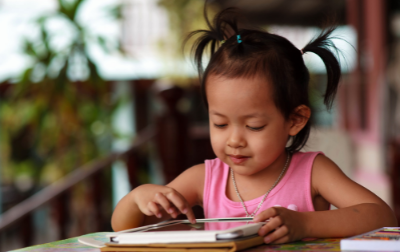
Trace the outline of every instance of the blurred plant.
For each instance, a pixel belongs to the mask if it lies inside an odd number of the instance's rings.
[[[182,42],[186,35],[190,32],[197,29],[205,28],[206,26],[203,13],[205,1],[181,0],[159,0],[158,3],[159,5],[167,10],[169,19],[170,30],[171,36],[167,36],[173,40],[172,44],[175,44],[177,49],[181,49]],[[212,18],[215,13],[213,12],[215,5],[207,4],[208,11],[208,15]],[[169,44],[172,41],[168,41]]]
[[[85,0],[58,0],[59,7],[57,12],[42,16],[35,21],[39,31],[38,37],[25,40],[24,51],[31,60],[30,66],[24,71],[16,84],[11,86],[6,98],[2,101],[0,109],[1,117],[1,155],[2,168],[5,174],[3,178],[20,184],[20,189],[28,189],[29,178],[33,179],[30,184],[47,184],[61,177],[78,166],[101,155],[105,151],[109,150],[111,131],[111,115],[120,102],[111,96],[111,87],[99,74],[98,68],[89,54],[89,44],[99,46],[107,53],[120,52],[119,42],[112,41],[108,38],[93,34],[90,30],[79,23],[77,15]],[[54,32],[51,28],[51,21],[62,22],[68,31]],[[109,9],[109,15],[116,19],[120,17],[120,8]],[[60,37],[68,36],[68,32],[72,35],[67,43],[60,43]]]
[[[173,58],[180,60],[185,56],[187,57],[189,54],[193,40],[189,40],[185,47],[183,52],[183,41],[190,32],[195,30],[207,28],[203,13],[205,1],[194,0],[158,0],[158,5],[167,10],[169,21],[169,32],[168,38],[159,42],[161,50],[160,51],[164,53],[168,62]],[[188,84],[188,76],[184,73],[182,76],[182,71],[178,71],[178,76],[168,76],[175,84],[186,85]],[[219,7],[214,3],[208,1],[206,6],[208,15],[211,21],[217,12]],[[181,69],[182,66],[176,66],[176,69]]]

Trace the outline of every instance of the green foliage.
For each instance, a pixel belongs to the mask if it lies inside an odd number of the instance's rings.
[[[120,102],[111,97],[111,86],[102,79],[95,64],[88,53],[88,43],[97,43],[107,54],[119,51],[119,44],[112,48],[107,38],[94,35],[77,21],[77,14],[84,0],[58,0],[59,8],[57,12],[40,17],[35,22],[39,31],[37,39],[24,39],[24,52],[31,59],[31,64],[21,75],[17,83],[11,86],[10,91],[0,105],[1,135],[1,159],[4,178],[7,182],[15,181],[18,177],[27,175],[32,178],[35,184],[47,184],[59,178],[82,164],[100,156],[109,149],[112,134],[111,127],[111,115]],[[67,45],[62,48],[54,46],[55,35],[50,32],[48,25],[51,19],[63,20],[72,31],[73,36]],[[119,17],[120,6],[109,11],[115,17]]]
[[[206,24],[203,13],[205,1],[201,0],[159,0],[158,3],[159,5],[167,10],[169,18],[170,30],[167,43],[161,41],[161,46],[166,49],[162,51],[169,51],[175,53],[175,56],[180,57],[182,56],[182,43],[187,35],[193,30],[202,29],[206,28]],[[207,3],[207,11],[209,16],[211,20],[217,11],[217,7],[215,4]],[[185,48],[191,48],[190,44]]]

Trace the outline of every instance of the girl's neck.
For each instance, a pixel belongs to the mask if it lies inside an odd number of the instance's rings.
[[[238,174],[234,174],[235,179],[238,190],[243,200],[246,201],[254,199],[259,197],[265,194],[274,184],[277,180],[280,174],[284,168],[287,158],[289,154],[285,151],[269,166],[257,173],[247,176]],[[236,194],[232,179],[230,173],[227,179],[227,186],[226,190],[228,198],[234,201],[240,201]],[[290,165],[290,159],[285,172],[282,176],[280,180],[284,177]]]

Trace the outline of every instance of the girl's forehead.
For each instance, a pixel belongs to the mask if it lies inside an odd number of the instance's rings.
[[[264,99],[268,99],[272,98],[272,88],[268,80],[264,78],[260,77],[247,78],[243,77],[237,78],[229,78],[222,76],[213,76],[208,77],[206,84],[206,94],[208,99],[211,96],[215,96],[226,95],[232,96],[247,97],[251,96],[255,98]]]
[[[273,107],[275,107],[272,97],[273,98],[271,86],[265,79],[259,78],[236,78],[214,77],[210,77],[206,84],[206,93],[208,104],[210,109],[235,110],[238,112],[241,111],[245,113],[258,113],[259,110],[269,110]]]

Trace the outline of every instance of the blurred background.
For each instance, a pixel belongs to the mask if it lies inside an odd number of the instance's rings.
[[[201,101],[196,71],[188,56],[190,44],[182,51],[182,41],[190,30],[205,28],[203,13],[204,0],[0,0],[0,252],[100,231],[111,231],[110,220],[112,211],[118,201],[133,188],[144,183],[166,184],[188,167],[214,157],[209,141],[206,112]],[[391,206],[400,221],[400,2],[395,0],[214,0],[207,5],[210,16],[223,8],[235,6],[240,9],[248,21],[287,38],[300,48],[316,35],[328,17],[336,16],[339,26],[335,34],[349,43],[338,39],[334,42],[342,51],[341,59],[343,75],[335,104],[331,111],[326,111],[322,103],[326,74],[322,60],[308,53],[304,57],[311,74],[310,96],[312,103],[314,129],[305,150],[321,150],[338,164],[348,176],[377,194]],[[201,209],[195,209],[197,216],[203,215]]]

